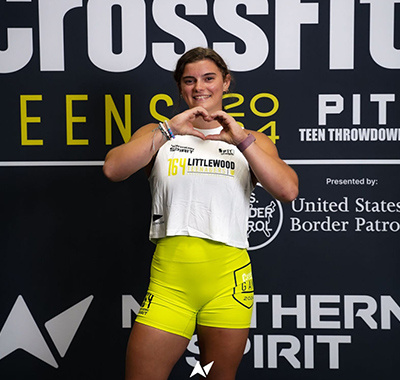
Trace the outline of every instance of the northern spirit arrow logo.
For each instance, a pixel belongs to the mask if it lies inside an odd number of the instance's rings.
[[[21,294],[17,299],[0,333],[0,360],[17,350],[21,349],[25,351],[55,368],[59,367],[53,355],[30,311]],[[90,296],[51,319],[44,324],[49,335],[61,357],[64,357],[91,303],[94,297]]]
[[[207,377],[208,373],[209,373],[214,362],[215,361],[213,361],[208,364],[202,368],[199,362],[197,362],[190,376],[191,377],[192,377],[197,374],[201,375],[203,377]]]

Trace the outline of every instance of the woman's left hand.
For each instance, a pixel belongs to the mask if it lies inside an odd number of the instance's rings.
[[[284,202],[290,201],[296,198],[298,194],[298,179],[296,173],[283,161],[279,157],[276,147],[268,137],[261,133],[244,129],[236,122],[234,118],[223,111],[219,111],[212,114],[202,117],[207,121],[217,120],[223,128],[219,134],[206,136],[205,140],[217,140],[226,142],[237,146],[240,143],[251,133],[258,139],[242,152],[248,162],[255,177],[258,182],[277,199]]]
[[[219,134],[214,134],[206,136],[205,140],[217,140],[226,142],[230,144],[237,145],[243,141],[247,136],[246,131],[238,124],[234,118],[225,112],[221,110],[214,113],[206,117],[202,117],[207,121],[217,120],[223,128]]]

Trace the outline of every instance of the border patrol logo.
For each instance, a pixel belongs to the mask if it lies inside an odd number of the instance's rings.
[[[261,249],[272,242],[280,232],[283,222],[283,209],[281,203],[272,197],[269,193],[264,190],[260,184],[258,184],[251,194],[250,203],[250,209],[247,234],[249,241],[249,251]]]

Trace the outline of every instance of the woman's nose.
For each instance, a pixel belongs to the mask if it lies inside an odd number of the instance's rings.
[[[195,84],[195,90],[197,91],[201,91],[204,87],[204,83],[201,81],[197,81]]]

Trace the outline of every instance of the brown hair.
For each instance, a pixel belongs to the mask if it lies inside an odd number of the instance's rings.
[[[227,65],[220,55],[211,48],[198,47],[190,50],[181,56],[177,63],[176,68],[174,72],[174,78],[177,84],[180,92],[181,89],[180,84],[186,64],[192,63],[206,59],[213,61],[219,69],[222,74],[224,81],[227,75],[231,75]]]

